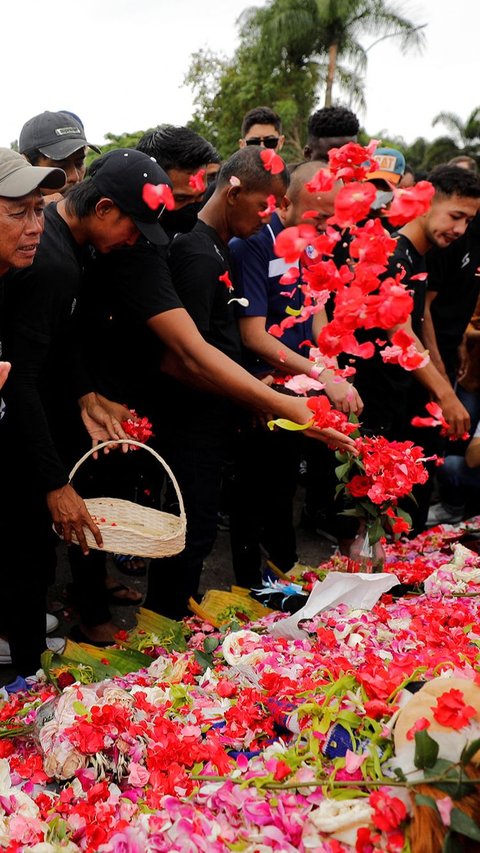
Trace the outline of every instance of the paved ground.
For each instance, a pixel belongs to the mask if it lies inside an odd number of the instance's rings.
[[[227,589],[235,582],[231,566],[229,535],[227,531],[219,531],[215,546],[205,565],[201,583],[201,593],[210,588]],[[72,580],[64,546],[59,545],[58,554],[57,582],[49,591],[49,598],[55,607],[55,614],[60,621],[59,627],[51,636],[61,636],[68,635],[76,620],[75,614],[67,605],[66,585]],[[331,543],[313,532],[304,530],[297,524],[298,553],[300,562],[311,565],[317,565],[331,555],[333,547]],[[131,628],[135,623],[135,607],[119,607],[112,609],[113,618],[118,627]],[[112,563],[110,568],[112,573],[122,582],[143,592],[145,591],[146,579],[133,579],[118,572]],[[12,681],[12,667],[0,665],[0,686]],[[296,516],[299,520],[303,499],[303,489],[299,486],[295,507]],[[19,619],[22,611],[19,607]]]

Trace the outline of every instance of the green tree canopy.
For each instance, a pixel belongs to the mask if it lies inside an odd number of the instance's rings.
[[[250,22],[254,22],[261,31],[261,43],[264,57],[281,50],[297,63],[314,62],[318,65],[319,78],[325,82],[325,106],[331,105],[334,81],[350,89],[352,85],[359,87],[359,73],[366,68],[368,48],[363,47],[361,39],[366,36],[381,38],[397,36],[402,50],[423,47],[424,36],[419,27],[403,15],[399,4],[388,0],[270,0],[264,8],[247,10]],[[342,65],[344,61],[353,66],[353,72]]]
[[[441,112],[432,120],[432,125],[443,124],[450,132],[452,141],[460,148],[462,153],[473,155],[477,154],[480,146],[480,106],[474,109],[464,122],[458,115],[451,112]]]
[[[224,158],[237,148],[243,114],[254,106],[267,105],[281,115],[286,136],[285,156],[292,161],[301,157],[305,141],[307,120],[316,107],[321,86],[327,85],[326,104],[331,102],[333,81],[337,82],[341,90],[349,92],[349,98],[358,105],[363,105],[363,91],[359,71],[365,69],[367,52],[358,39],[365,35],[398,35],[402,48],[421,46],[423,37],[415,24],[400,14],[398,5],[388,0],[268,0],[264,6],[249,8],[239,18],[239,45],[231,59],[203,49],[193,55],[184,83],[194,90],[195,110],[190,126],[214,144]]]

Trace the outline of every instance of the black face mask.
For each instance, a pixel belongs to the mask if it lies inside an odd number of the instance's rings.
[[[195,202],[184,206],[178,210],[171,210],[173,211],[164,210],[160,219],[160,223],[171,240],[178,233],[187,233],[192,230],[196,223],[198,214],[202,206],[202,202]]]

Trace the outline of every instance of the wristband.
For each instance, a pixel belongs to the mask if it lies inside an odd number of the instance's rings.
[[[325,370],[325,366],[321,366],[317,364],[314,364],[311,368],[309,372],[309,376],[314,379],[317,380],[323,372]]]

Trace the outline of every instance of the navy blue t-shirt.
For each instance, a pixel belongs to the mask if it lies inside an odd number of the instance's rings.
[[[273,324],[279,324],[287,315],[286,308],[298,310],[303,307],[303,294],[296,284],[280,284],[280,279],[293,264],[288,264],[274,253],[274,242],[277,235],[283,230],[283,226],[277,214],[273,214],[270,224],[265,225],[258,233],[247,239],[232,238],[229,245],[235,271],[235,297],[246,297],[249,301],[248,307],[237,306],[237,317],[265,317],[265,326],[267,331]],[[298,346],[304,341],[312,338],[312,318],[285,330],[283,336],[279,340],[279,350],[283,345],[308,358],[308,346]],[[246,353],[246,367],[254,374],[263,374],[271,371],[272,367],[250,351]],[[292,298],[283,294],[293,292]]]

